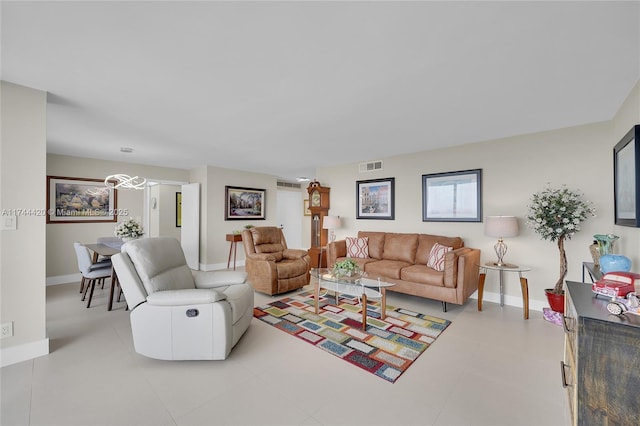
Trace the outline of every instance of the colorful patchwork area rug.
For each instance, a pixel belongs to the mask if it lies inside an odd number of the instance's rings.
[[[315,315],[315,300],[312,292],[304,292],[275,301],[264,306],[254,308],[254,316],[260,320],[349,362],[392,383],[396,381],[410,366],[436,339],[449,325],[450,321],[387,305],[386,319],[381,321],[380,304],[376,301],[369,301],[367,311],[367,331],[362,330],[361,306],[357,298],[341,295],[337,307],[333,295],[320,296],[320,305],[319,314]]]

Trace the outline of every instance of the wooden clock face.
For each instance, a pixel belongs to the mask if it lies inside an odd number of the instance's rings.
[[[311,195],[311,201],[310,205],[313,207],[320,207],[321,203],[321,197],[319,192],[317,191],[313,191]]]

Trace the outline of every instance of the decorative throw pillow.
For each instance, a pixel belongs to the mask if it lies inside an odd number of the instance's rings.
[[[432,268],[437,271],[444,271],[444,264],[445,256],[447,252],[452,251],[452,247],[445,246],[437,243],[435,243],[432,248],[428,259],[427,266]]]
[[[368,237],[362,237],[358,238],[354,237],[346,237],[347,257],[356,258],[369,258]]]

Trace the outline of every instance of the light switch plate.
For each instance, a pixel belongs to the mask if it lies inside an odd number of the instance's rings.
[[[14,216],[2,216],[2,220],[1,222],[2,228],[0,229],[5,230],[16,230],[17,228],[17,218],[14,214]]]

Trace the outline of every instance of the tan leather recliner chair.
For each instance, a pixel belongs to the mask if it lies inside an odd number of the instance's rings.
[[[245,268],[248,275],[248,280],[255,290],[270,295],[280,294],[301,288],[309,283],[310,258],[306,250],[298,249],[288,249],[282,229],[275,227],[255,227],[242,232],[245,255]]]

